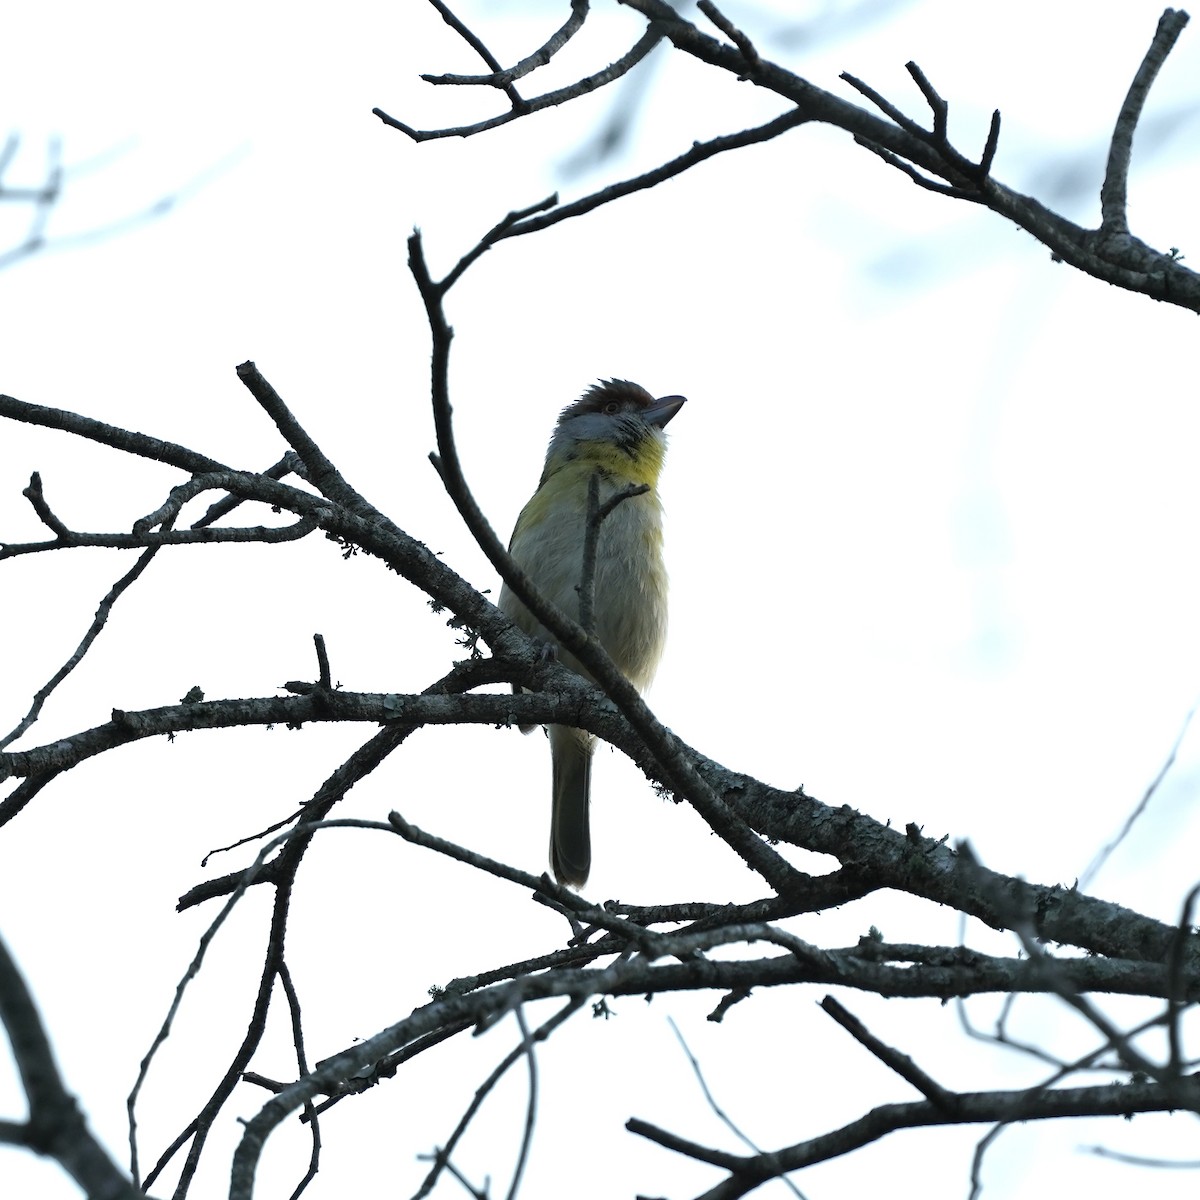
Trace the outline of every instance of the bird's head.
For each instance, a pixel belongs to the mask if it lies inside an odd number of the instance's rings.
[[[563,410],[553,433],[546,459],[547,473],[566,463],[582,460],[642,482],[653,483],[661,466],[665,445],[664,427],[685,403],[685,396],[669,396],[657,399],[641,386],[626,380],[611,379],[594,384],[574,403]]]

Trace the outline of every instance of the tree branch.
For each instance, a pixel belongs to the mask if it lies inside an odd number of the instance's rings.
[[[497,66],[491,73],[484,75],[422,74],[421,79],[436,85],[483,85],[495,87],[503,90],[518,79],[547,64],[553,57],[582,27],[589,10],[589,0],[571,0],[571,14],[565,23],[547,42],[511,68],[501,69]]]
[[[934,108],[934,129],[926,132],[871,90],[869,94],[893,122],[884,121],[815,86],[779,65],[761,58],[751,67],[742,51],[702,33],[663,0],[619,0],[644,15],[677,49],[739,78],[746,77],[796,104],[807,118],[840,127],[922,185],[954,197],[970,199],[1015,222],[1071,266],[1107,283],[1200,313],[1200,276],[1183,266],[1174,256],[1151,248],[1132,236],[1113,236],[1105,226],[1091,232],[1072,223],[1033,199],[1004,186],[989,175],[1000,127],[995,115],[981,161],[974,165],[941,137],[940,99],[930,85],[926,97]],[[1183,13],[1164,18],[1144,74],[1138,73],[1146,88],[1187,18]],[[1137,101],[1127,101],[1128,116],[1121,126],[1121,139],[1131,135]],[[1114,204],[1122,152],[1119,143],[1109,159],[1119,167],[1112,171]],[[922,171],[943,182],[938,185],[922,175]]]
[[[526,115],[549,108],[590,93],[613,82],[627,73],[651,52],[661,39],[661,34],[651,27],[627,53],[607,67],[568,86],[532,99],[524,99],[520,105],[498,116],[465,126],[419,130],[392,117],[378,107],[372,109],[373,114],[386,124],[402,132],[416,142],[452,137],[467,137],[501,126]]]
[[[1127,189],[1133,137],[1151,86],[1189,19],[1187,12],[1167,8],[1160,18],[1154,38],[1131,84],[1120,110],[1111,140],[1105,178],[1101,190],[1102,219],[1101,231],[1110,235],[1127,235],[1129,231],[1127,216]]]
[[[29,1109],[29,1118],[25,1123],[0,1122],[0,1141],[53,1157],[89,1197],[99,1200],[132,1200],[143,1197],[92,1134],[73,1097],[66,1090],[36,1006],[22,976],[5,943],[0,938],[0,1023],[6,1031]]]
[[[649,1123],[633,1118],[626,1125],[627,1130],[665,1147],[731,1171],[728,1179],[703,1194],[700,1200],[736,1200],[783,1173],[838,1158],[899,1130],[991,1122],[1007,1123],[1089,1116],[1131,1116],[1138,1113],[1171,1111],[1175,1104],[1165,1088],[1156,1083],[1126,1083],[1074,1088],[956,1093],[949,1109],[931,1100],[878,1106],[860,1118],[836,1130],[766,1155],[747,1157],[724,1155],[685,1141]],[[1200,1103],[1200,1080],[1194,1077],[1184,1082],[1187,1096],[1192,1103]]]

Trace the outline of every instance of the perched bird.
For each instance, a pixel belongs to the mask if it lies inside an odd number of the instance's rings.
[[[665,427],[686,401],[681,395],[657,399],[633,382],[613,379],[595,384],[561,413],[550,442],[539,486],[519,516],[508,548],[513,559],[529,576],[542,595],[576,621],[580,615],[580,592],[590,479],[598,476],[600,505],[630,485],[646,485],[649,490],[619,502],[600,524],[595,561],[593,615],[595,634],[620,671],[641,691],[651,683],[666,640],[668,582],[662,558],[662,509],[656,487],[665,454]],[[589,785],[594,736],[583,730],[551,725],[552,791],[550,858],[557,881],[581,888],[590,870]],[[498,606],[525,632],[544,641],[564,663],[587,678],[591,677],[505,585]]]

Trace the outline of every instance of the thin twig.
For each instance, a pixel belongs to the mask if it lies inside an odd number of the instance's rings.
[[[1099,1157],[1133,1166],[1166,1169],[1200,1170],[1200,1160],[1172,1160],[1127,1154],[1099,1145],[1084,1148],[1087,1152]]]
[[[207,867],[209,860],[217,854],[226,853],[276,832],[304,815],[305,810],[302,806],[278,821],[274,822],[264,829],[252,834],[242,837],[227,845],[218,847],[208,851],[201,860],[201,868]],[[269,872],[270,864],[268,863],[264,873]]]
[[[28,230],[19,243],[0,253],[0,271],[38,252],[76,248],[105,241],[143,226],[171,212],[190,195],[200,190],[215,176],[226,170],[242,151],[236,151],[221,162],[209,167],[177,190],[159,197],[133,212],[97,226],[54,236],[48,235],[49,219],[55,207],[62,202],[69,182],[87,169],[87,165],[70,167],[63,164],[60,141],[52,138],[48,143],[45,181],[37,188],[7,188],[0,185],[0,200],[34,204],[34,209]],[[0,174],[9,165],[19,146],[19,140],[14,136],[8,138],[0,154]],[[98,158],[103,162],[110,156],[102,153]]]
[[[199,973],[212,941],[263,865],[269,852],[294,834],[290,831],[265,845],[246,872],[244,880],[228,899],[199,939],[196,952],[176,986],[174,996],[167,1013],[147,1052],[142,1058],[134,1084],[126,1100],[126,1106],[129,1135],[131,1174],[136,1185],[142,1186],[138,1149],[136,1105],[150,1068],[159,1049],[169,1037],[185,993],[190,983]],[[147,1187],[166,1165],[167,1157],[182,1145],[194,1130],[194,1121],[171,1145],[144,1182]]]
[[[496,242],[506,236],[511,228],[535,214],[553,208],[558,202],[557,192],[523,209],[511,211],[486,233],[472,249],[463,255],[446,277],[435,285],[441,295],[445,294],[471,265]]]
[[[1080,877],[1078,885],[1080,889],[1087,889],[1111,855],[1123,842],[1149,805],[1174,763],[1200,703],[1196,701],[1189,709],[1167,756],[1159,770],[1146,789],[1137,805],[1129,815],[1116,836],[1098,852]]]
[[[600,523],[599,508],[599,488],[600,474],[597,470],[590,475],[588,484],[583,552],[580,582],[577,586],[579,598],[579,624],[588,636],[594,635],[594,591],[597,544]]]
[[[933,1103],[949,1112],[953,1112],[956,1101],[955,1095],[938,1083],[915,1063],[909,1056],[888,1045],[869,1031],[865,1025],[831,996],[826,995],[820,1003],[822,1009],[882,1062],[912,1085]]]
[[[618,490],[601,505],[599,501],[600,472],[596,471],[589,477],[583,552],[580,582],[577,586],[579,597],[579,625],[590,636],[594,635],[595,576],[600,529],[605,519],[624,501],[645,494],[650,490],[648,484],[632,484]]]
[[[331,676],[328,656],[323,634],[317,633],[313,636],[318,665],[318,687],[327,691],[331,688]]]
[[[252,361],[245,361],[236,367],[238,377],[270,417],[283,437],[301,459],[306,469],[305,478],[325,496],[353,513],[374,518],[381,515],[346,480],[292,413],[282,398],[265,378]]]
[[[13,132],[9,132],[6,136],[4,145],[0,152],[0,181],[11,164],[20,146],[20,136]],[[4,188],[0,183],[0,199],[11,199],[11,189]]]
[[[522,1036],[521,1051],[528,1062],[529,1084],[525,1123],[517,1161],[506,1200],[516,1200],[529,1156],[536,1119],[538,1103],[538,1075],[534,1041],[539,1039],[531,1035],[524,1014],[524,1006],[517,1006],[513,1012]],[[539,1030],[542,1038],[548,1035]]]
[[[940,195],[976,203],[986,203],[986,199],[976,191],[942,182],[925,176],[911,164],[880,145],[864,138],[856,137],[855,142],[875,154],[886,163],[901,171],[920,187]]]
[[[933,137],[940,143],[948,146],[948,103],[939,95],[921,69],[913,60],[906,63],[906,69],[918,86],[930,107],[934,121],[932,131]]]
[[[667,1020],[687,1058],[707,1103],[718,1118],[733,1133],[736,1138],[757,1155],[764,1156],[767,1152],[762,1151],[732,1120],[715,1099],[705,1079],[699,1063],[673,1018],[668,1015]],[[803,1194],[793,1182],[785,1175],[781,1175],[780,1179],[792,1194],[801,1200],[805,1200]]]
[[[456,16],[442,0],[428,0],[448,25],[452,28],[475,50],[488,66],[495,77],[503,73],[503,68],[478,36]],[[515,112],[522,112],[525,108],[525,102],[517,91],[511,79],[497,85],[505,91]]]
[[[117,600],[143,573],[160,548],[156,546],[144,551],[138,558],[133,567],[115,582],[100,602],[87,631],[71,656],[35,694],[30,709],[13,730],[0,739],[0,751],[23,735],[37,720],[46,701],[54,691],[80,663],[104,628]]]
[[[305,1047],[300,1000],[285,960],[281,960],[278,966],[277,977],[286,997],[287,1002],[298,1074],[302,1076],[308,1073],[309,1069]],[[297,1200],[316,1176],[320,1164],[321,1138],[319,1116],[310,1101],[304,1108],[302,1119],[309,1123],[311,1143],[310,1158],[305,1174],[291,1194],[290,1200]]]
[[[6,395],[0,395],[0,416],[28,424],[67,432],[136,456],[175,466],[189,474],[228,472],[233,470],[221,462],[180,445],[104,423],[72,412],[29,403]]]
[[[30,484],[23,490],[22,495],[29,500],[39,519],[59,537],[65,537],[69,535],[69,531],[66,525],[54,514],[45,498],[40,473],[36,471],[31,474]]]
[[[289,450],[280,460],[260,473],[266,478],[280,480],[294,472],[302,478],[307,478],[307,471],[302,461],[294,450]],[[203,516],[191,524],[192,529],[203,528],[212,524],[244,503],[244,497],[230,494],[213,503]]]
[[[503,89],[516,80],[547,64],[553,57],[582,27],[588,13],[589,0],[571,0],[571,14],[565,23],[547,42],[511,68],[496,70],[487,75],[425,74],[419,76],[426,82],[437,85],[485,85]]]
[[[995,109],[992,115],[989,126],[989,131],[979,166],[979,171],[981,178],[989,177],[997,149],[1001,126],[1001,116],[1000,109]]]
[[[1191,1077],[1183,1082],[1178,1099],[1157,1082],[1137,1082],[1046,1090],[1032,1094],[1025,1090],[958,1093],[953,1113],[927,1100],[879,1105],[852,1122],[757,1159],[730,1155],[690,1142],[636,1118],[626,1123],[627,1130],[683,1154],[730,1170],[730,1178],[704,1194],[712,1200],[737,1200],[784,1170],[792,1171],[845,1156],[898,1130],[981,1123],[1064,1119],[1077,1116],[1129,1116],[1142,1112],[1168,1112],[1180,1106],[1200,1104],[1200,1080]]]
[[[341,828],[368,829],[391,832],[383,823],[351,819],[329,821],[318,819],[300,825],[278,836],[262,848],[248,872],[201,939],[201,946],[177,988],[168,1016],[141,1065],[135,1086],[127,1101],[131,1144],[136,1158],[134,1109],[137,1097],[154,1056],[167,1037],[188,983],[198,974],[204,954],[223,921],[253,881],[255,873],[264,867],[266,857],[276,846],[283,846],[282,865],[274,882],[275,894],[264,959],[253,1008],[245,1035],[206,1103],[162,1152],[143,1183],[148,1187],[166,1168],[179,1149],[188,1144],[188,1153],[181,1169],[177,1194],[184,1195],[194,1176],[208,1136],[218,1116],[258,1048],[266,1030],[270,1004],[279,971],[284,962],[284,945],[295,873],[313,837],[320,829]],[[320,819],[339,796],[334,796],[317,815]]]
[[[567,87],[524,101],[519,109],[514,107],[504,114],[469,125],[459,127],[419,130],[391,116],[379,108],[372,109],[373,114],[387,125],[398,130],[417,142],[450,137],[467,137],[501,126],[530,113],[559,105],[608,85],[628,72],[650,53],[663,37],[655,27],[646,31],[639,40],[626,54],[606,68]]]
[[[426,832],[408,822],[400,813],[393,811],[388,815],[389,825],[405,840],[526,888],[553,902],[553,906],[575,917],[622,937],[626,945],[634,945],[654,959],[670,952],[663,936],[588,902],[570,889],[556,884],[545,874],[536,876]]]
[[[983,1190],[982,1175],[983,1162],[987,1153],[1003,1132],[1012,1126],[1007,1122],[1001,1122],[994,1125],[978,1141],[973,1152],[970,1176],[971,1189],[968,1194],[968,1200],[977,1200]]]
[[[532,1058],[532,1047],[535,1042],[543,1041],[584,1005],[584,998],[572,997],[567,1004],[531,1034],[522,1018],[520,1005],[515,1008],[514,1012],[522,1033],[521,1043],[508,1053],[480,1085],[447,1142],[432,1155],[433,1166],[411,1200],[421,1200],[433,1190],[442,1171],[450,1168],[449,1159],[469,1125],[488,1096],[512,1065],[524,1056]],[[527,1110],[526,1130],[518,1163],[509,1193],[510,1200],[514,1197],[522,1175],[532,1129],[532,1114]],[[531,1080],[531,1105],[536,1099],[536,1071]]]
[[[739,1172],[747,1161],[744,1157],[704,1146],[669,1132],[639,1118],[630,1118],[625,1125],[626,1130],[634,1135],[643,1137],[659,1145],[696,1160],[727,1169],[735,1173]]]
[[[910,118],[864,81],[848,72],[842,72],[839,77],[870,101],[900,128],[912,135],[921,138],[928,137],[928,131]]]
[[[1143,295],[1200,313],[1200,274],[1179,263],[1178,255],[1158,251],[1133,237],[1114,238],[1105,231],[1084,229],[1034,199],[1001,184],[989,175],[999,126],[995,124],[977,164],[918,126],[866,85],[859,88],[889,119],[885,120],[818,87],[776,63],[762,60],[754,75],[755,84],[790,101],[804,110],[808,119],[829,124],[846,131],[894,167],[901,167],[918,186],[955,198],[975,201],[1024,229],[1062,261],[1092,277]],[[745,58],[739,49],[701,31],[665,0],[619,0],[662,30],[676,48],[708,65],[738,77],[746,71]],[[942,189],[921,172],[945,181],[950,190]],[[848,78],[856,88],[862,82]]]
[[[1101,190],[1102,230],[1105,234],[1117,235],[1129,233],[1127,214],[1127,190],[1133,138],[1149,91],[1158,73],[1189,19],[1187,12],[1167,8],[1161,16],[1153,39],[1136,73],[1120,109],[1111,141],[1105,177]]]
[[[733,41],[745,59],[748,68],[751,73],[761,64],[760,55],[748,36],[730,21],[717,7],[713,0],[699,0],[697,7],[718,29]]]
[[[514,237],[544,229],[565,220],[580,216],[634,193],[651,188],[717,155],[747,146],[765,142],[813,119],[800,109],[794,109],[762,125],[702,142],[697,142],[685,153],[645,173],[608,186],[580,199],[553,209],[545,215],[527,218],[513,224],[500,236]]]

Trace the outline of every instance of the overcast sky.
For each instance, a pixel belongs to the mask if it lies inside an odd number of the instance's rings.
[[[998,216],[921,191],[835,130],[814,127],[710,163],[655,191],[490,251],[452,293],[454,410],[467,477],[502,536],[534,486],[556,412],[598,377],[617,375],[690,399],[671,431],[663,488],[672,589],[671,636],[651,705],[680,736],[726,765],[939,837],[968,838],[985,864],[1039,883],[1072,883],[1118,830],[1164,762],[1200,689],[1194,316],[1079,276]],[[435,271],[444,271],[505,213],[558,190],[568,199],[782,110],[781,103],[658,49],[633,143],[598,169],[567,169],[611,109],[611,91],[475,139],[415,145],[371,116],[373,105],[421,127],[491,115],[496,98],[431,89],[417,73],[479,70],[471,52],[423,5],[26,5],[4,18],[3,121],[23,138],[5,184],[40,183],[50,138],[60,138],[68,179],[46,251],[0,273],[0,391],[174,440],[248,469],[280,457],[280,439],[234,376],[235,364],[253,358],[352,483],[480,588],[498,586],[429,468],[428,335],[405,265],[405,238],[419,224]],[[123,1157],[125,1095],[211,912],[174,913],[177,896],[247,857],[201,857],[292,812],[363,736],[354,729],[194,734],[106,754],[53,784],[0,835],[0,924],[45,1012],[67,1079],[104,1139]],[[757,1144],[776,1148],[912,1094],[829,1025],[814,989],[758,996],[717,1027],[703,1021],[716,996],[620,1002],[608,1023],[577,1018],[541,1053],[543,1109],[524,1196],[593,1195],[695,1195],[716,1177],[623,1132],[631,1114],[731,1150],[666,1020],[673,1014],[721,1101]],[[313,676],[312,633],[327,636],[335,677],[352,690],[419,691],[459,653],[442,619],[384,568],[318,541],[280,547],[196,547],[161,556],[21,746],[37,746],[126,710],[172,703],[198,683],[209,697],[272,695],[284,680]],[[914,58],[951,104],[951,136],[977,154],[995,106],[1005,117],[995,177],[1094,225],[1108,132],[1162,10],[1151,2],[960,5],[930,2],[876,6],[859,22],[834,5],[727,8],[769,55],[850,100],[843,69],[925,118],[903,63]],[[334,831],[317,843],[299,878],[291,954],[316,1061],[398,1019],[451,978],[550,950],[567,931],[524,895],[379,835]],[[380,819],[396,807],[419,826],[535,872],[544,869],[549,755],[543,739],[483,729],[429,730],[351,794],[340,813]],[[308,1196],[409,1195],[480,1081],[517,1038],[513,1024],[435,1053],[325,1123],[326,1164]],[[662,802],[622,757],[600,751],[593,783],[594,900],[752,899],[754,883],[688,810]],[[149,1084],[139,1116],[151,1160],[201,1105],[237,1044],[253,997],[268,908],[251,895],[224,932]],[[21,491],[36,468],[59,515],[80,530],[123,529],[159,504],[176,473],[11,424],[0,432],[0,541],[42,536]],[[3,565],[5,731],[73,648],[127,557],[98,551],[19,558]],[[1066,1171],[1077,1194],[1194,1195],[1188,1172],[1137,1173],[1080,1152],[1088,1144],[1196,1158],[1184,1118],[1008,1130],[986,1162],[987,1197],[1048,1195]],[[1200,255],[1200,30],[1187,28],[1152,93],[1130,176],[1130,224],[1149,244]],[[1190,735],[1140,823],[1089,886],[1093,893],[1170,921],[1195,877],[1200,735]],[[1014,1087],[1041,1077],[1026,1059],[963,1039],[949,1009],[851,996],[847,1004],[950,1088]],[[921,1196],[964,1196],[977,1129],[904,1134],[797,1179],[809,1198],[864,1195],[921,1155]],[[810,941],[846,946],[874,924],[892,941],[956,943],[956,915],[887,894],[790,926]],[[565,2],[462,6],[502,62],[528,54],[566,16]],[[505,1188],[524,1106],[523,1078],[494,1097],[461,1165]],[[603,66],[634,40],[639,21],[599,0],[586,29],[534,93]],[[1052,1002],[1018,1006],[1019,1033],[1066,1056],[1094,1045],[1090,1033]],[[216,1132],[193,1197],[222,1196],[238,1127],[267,1097],[245,1087]],[[55,1200],[77,1194],[55,1165],[0,1150],[0,1191]],[[285,1127],[264,1158],[262,1196],[287,1196],[308,1155],[301,1135]],[[172,211],[109,237],[89,237],[173,194]],[[290,1077],[282,1026],[257,1069]],[[0,1063],[0,1117],[20,1115],[17,1081]],[[23,235],[16,208],[3,214],[1,250]],[[969,929],[972,944],[1014,953],[1012,943]],[[1135,1006],[1105,1003],[1115,1020],[1134,1021]]]

